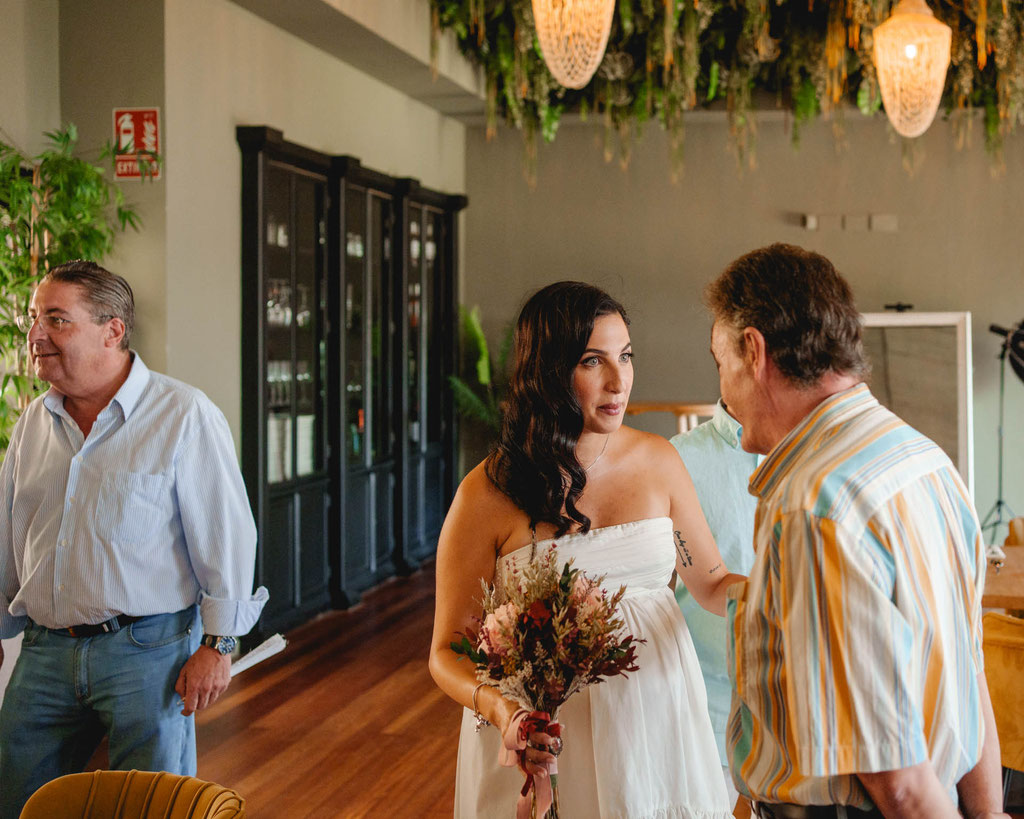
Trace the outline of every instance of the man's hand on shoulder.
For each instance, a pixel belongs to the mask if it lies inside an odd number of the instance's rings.
[[[227,688],[231,679],[230,674],[231,658],[207,646],[200,646],[181,669],[174,689],[182,699],[183,707],[182,714],[188,716],[214,703]]]

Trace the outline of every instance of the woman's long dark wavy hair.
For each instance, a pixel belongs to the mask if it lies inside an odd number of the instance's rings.
[[[598,287],[586,283],[565,281],[552,284],[535,293],[522,309],[515,328],[513,368],[503,414],[499,440],[487,458],[485,469],[490,480],[529,516],[531,528],[541,521],[553,524],[559,538],[576,523],[584,533],[590,530],[590,519],[575,507],[586,483],[586,473],[574,451],[583,429],[583,415],[573,388],[573,375],[599,316],[618,314],[628,326],[629,320],[622,305]]]

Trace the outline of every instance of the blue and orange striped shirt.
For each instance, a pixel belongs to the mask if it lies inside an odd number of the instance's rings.
[[[982,668],[980,603],[984,578],[984,549],[978,520],[964,483],[942,450],[878,403],[861,383],[822,402],[774,448],[750,479],[750,492],[759,497],[754,536],[756,558],[748,580],[729,591],[729,660],[734,692],[727,738],[732,773],[741,792],[759,801],[807,804],[846,804],[864,808],[873,804],[855,774],[904,768],[929,760],[954,800],[956,784],[979,760],[983,737],[977,676]]]

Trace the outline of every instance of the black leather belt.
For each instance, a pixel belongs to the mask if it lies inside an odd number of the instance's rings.
[[[884,819],[883,814],[876,808],[865,810],[849,806],[837,805],[799,805],[784,803],[765,803],[753,802],[753,815],[762,819],[845,819]]]
[[[92,637],[102,634],[115,632],[143,618],[136,616],[122,614],[103,622],[92,624],[79,625],[61,629],[47,629],[52,632],[78,638]]]

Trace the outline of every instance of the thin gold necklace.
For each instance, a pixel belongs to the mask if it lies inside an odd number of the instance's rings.
[[[584,472],[587,473],[598,463],[605,453],[610,438],[610,434],[608,434],[605,439],[604,445],[601,451],[598,456],[594,459],[590,465],[584,468]]]

